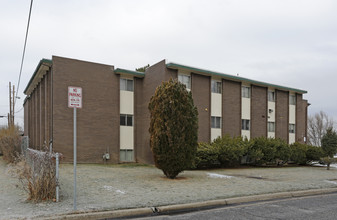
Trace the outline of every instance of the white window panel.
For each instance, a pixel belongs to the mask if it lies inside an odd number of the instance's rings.
[[[211,116],[216,116],[221,117],[222,115],[222,94],[216,93],[211,93]]]
[[[125,114],[134,114],[134,92],[121,90],[120,93],[120,113]]]
[[[220,137],[221,137],[221,129],[217,128],[211,128],[211,141],[212,141],[217,138]]]
[[[134,149],[134,130],[133,126],[120,126],[120,149]]]
[[[251,100],[250,98],[246,98],[242,97],[241,104],[241,118],[244,119],[249,119],[251,118],[250,113],[251,115]]]

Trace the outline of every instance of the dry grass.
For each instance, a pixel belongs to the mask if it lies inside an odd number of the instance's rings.
[[[12,168],[11,173],[15,175],[20,181],[23,188],[29,195],[28,200],[31,200],[35,202],[38,202],[46,200],[53,200],[55,197],[55,191],[57,183],[55,173],[56,175],[55,161],[52,154],[48,152],[44,152],[28,149],[25,157],[21,156],[17,159],[16,163]]]
[[[3,153],[3,159],[9,163],[12,163],[10,172],[19,179],[24,190],[28,192],[29,196],[28,199],[36,202],[46,200],[50,200],[55,198],[55,189],[57,184],[56,179],[56,169],[55,165],[54,154],[47,152],[43,152],[34,150],[28,148],[25,156],[22,154],[18,154],[21,150],[21,138],[19,134],[19,129],[13,126],[9,128],[2,128],[0,131],[0,147]]]
[[[21,148],[21,139],[19,135],[19,130],[17,127],[13,126],[9,128],[2,128],[0,131],[0,147],[3,154],[3,158],[6,162],[10,163],[14,162]]]

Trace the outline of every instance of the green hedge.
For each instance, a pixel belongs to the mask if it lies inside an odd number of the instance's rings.
[[[296,142],[296,143],[291,144],[290,146],[292,150],[291,158],[290,158],[292,162],[302,165],[306,164],[307,160],[307,156],[306,154],[308,147],[307,149],[307,145]]]
[[[307,162],[312,161],[316,161],[320,160],[321,157],[323,157],[323,152],[321,147],[312,146],[296,142],[290,145],[291,149],[291,157],[290,159],[293,163],[301,165],[305,165]]]
[[[228,136],[216,139],[211,143],[199,143],[195,161],[194,168],[201,169],[224,167],[231,167],[238,166],[242,164],[259,165],[282,165],[290,161],[300,165],[305,164],[309,161],[318,160],[322,157],[322,152],[321,148],[298,143],[296,143],[289,145],[284,141],[280,139],[276,139],[261,137],[249,140],[238,137],[232,138]]]
[[[203,169],[220,167],[220,163],[218,159],[218,157],[219,153],[217,149],[211,145],[207,143],[199,143],[196,155],[194,168]]]
[[[243,155],[245,155],[247,147],[248,141],[243,140],[241,137],[231,138],[230,136],[226,136],[222,138],[218,138],[213,141],[212,145],[218,152],[218,159],[222,167],[232,166],[236,166],[240,165]]]
[[[257,138],[253,138],[250,142],[252,144],[248,145],[247,155],[248,157],[248,163],[257,165],[270,164],[281,164],[285,163],[289,160],[291,152],[291,150],[288,144],[286,144],[283,140],[279,139],[276,139],[261,137]]]

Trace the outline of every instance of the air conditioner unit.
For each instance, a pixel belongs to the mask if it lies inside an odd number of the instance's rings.
[[[273,111],[273,109],[269,109],[269,113],[272,113]]]

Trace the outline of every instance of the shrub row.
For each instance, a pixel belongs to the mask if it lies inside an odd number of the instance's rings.
[[[242,164],[259,165],[282,165],[290,162],[301,165],[305,164],[309,161],[318,160],[323,156],[322,148],[299,143],[294,143],[290,145],[280,139],[276,139],[260,137],[249,140],[238,137],[232,138],[228,136],[216,139],[211,143],[199,143],[196,156],[194,168],[203,169],[221,167],[234,167]]]

